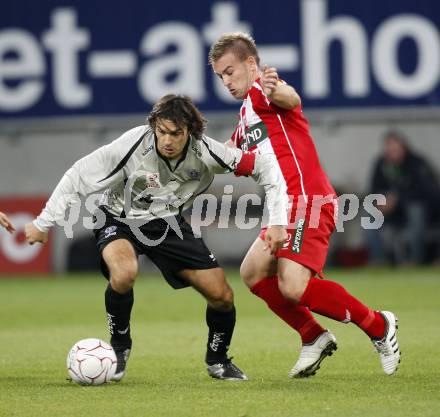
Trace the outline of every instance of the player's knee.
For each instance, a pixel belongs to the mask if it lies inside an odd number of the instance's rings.
[[[254,254],[252,255],[247,255],[242,263],[240,267],[240,275],[243,281],[247,286],[248,288],[252,288],[256,284],[264,278],[271,277],[277,274],[277,263],[275,258],[268,258],[266,254],[263,257],[258,254]]]
[[[279,285],[279,289],[284,298],[296,304],[298,304],[299,303],[304,292],[304,291],[300,285],[296,285],[296,283],[295,282],[291,282],[284,280],[279,280],[278,285]]]
[[[211,293],[208,301],[210,306],[216,310],[222,311],[226,311],[230,310],[233,306],[234,300],[233,292],[229,285],[224,286],[224,287],[217,289]]]
[[[138,271],[138,266],[136,261],[125,261],[110,269],[110,277],[112,286],[116,291],[121,292],[125,292],[131,289],[134,285]]]
[[[278,273],[279,280],[278,281],[279,289],[282,295],[288,300],[295,303],[299,303],[306,289],[311,276],[311,271],[299,264],[293,262],[281,260],[279,264]]]
[[[252,288],[254,285],[262,279],[268,276],[264,271],[260,270],[251,262],[244,261],[240,267],[240,275],[243,281],[248,288]]]

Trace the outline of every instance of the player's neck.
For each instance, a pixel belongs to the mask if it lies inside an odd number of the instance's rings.
[[[248,93],[251,88],[252,88],[254,84],[260,77],[260,72],[258,69],[254,72],[253,70],[251,73],[249,79],[247,91]]]

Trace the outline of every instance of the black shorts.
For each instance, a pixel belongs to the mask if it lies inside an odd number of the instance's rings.
[[[103,249],[111,242],[118,239],[127,239],[133,246],[138,255],[146,255],[160,270],[164,277],[171,286],[176,289],[188,287],[189,283],[179,276],[179,272],[185,269],[198,270],[215,268],[219,266],[214,256],[206,246],[202,239],[195,237],[191,227],[180,214],[175,217],[175,223],[167,222],[162,219],[155,219],[141,226],[137,229],[117,220],[105,210],[106,220],[104,227],[94,230],[98,250],[101,255],[101,272],[109,280],[109,270],[102,256]],[[174,231],[180,229],[182,238]],[[173,226],[168,228],[169,223]]]

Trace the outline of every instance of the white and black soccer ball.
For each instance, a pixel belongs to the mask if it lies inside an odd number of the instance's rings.
[[[115,373],[117,365],[117,361],[115,353],[111,345],[104,341],[94,338],[89,338],[78,341],[70,350],[67,357],[67,367],[70,378],[75,382],[82,385],[101,385],[111,380]]]

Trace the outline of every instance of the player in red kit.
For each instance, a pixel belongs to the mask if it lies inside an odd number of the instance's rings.
[[[315,374],[324,358],[332,354],[336,347],[336,339],[332,333],[321,326],[310,312],[314,312],[344,323],[353,322],[369,336],[379,354],[384,372],[390,375],[395,372],[400,361],[400,351],[396,337],[397,319],[392,312],[372,310],[350,294],[338,283],[322,279],[322,271],[327,255],[330,235],[334,232],[337,215],[337,201],[335,192],[322,168],[309,131],[308,123],[302,113],[300,97],[294,89],[279,79],[275,68],[260,69],[260,61],[255,43],[250,35],[243,33],[233,33],[221,36],[210,49],[209,59],[214,71],[234,98],[243,100],[238,124],[231,138],[232,144],[243,149],[260,153],[270,153],[276,156],[277,164],[272,168],[280,171],[284,179],[283,190],[291,202],[290,223],[287,229],[279,226],[268,231],[263,228],[259,236],[249,250],[241,266],[240,272],[244,281],[253,293],[264,300],[270,309],[300,334],[303,346],[298,361],[289,373],[289,377],[307,377]],[[273,243],[270,251],[264,239]]]

